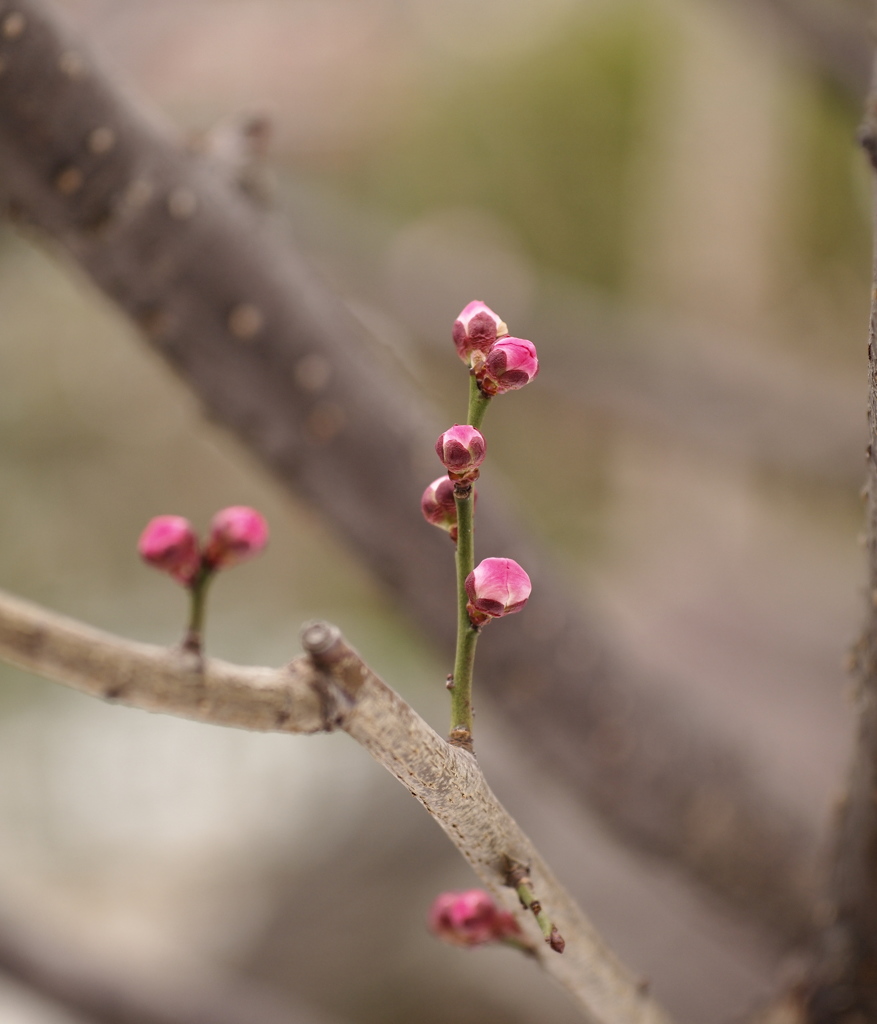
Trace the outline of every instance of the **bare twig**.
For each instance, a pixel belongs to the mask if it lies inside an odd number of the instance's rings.
[[[667,1018],[615,958],[488,786],[473,755],[444,741],[348,647],[335,627],[315,622],[302,631],[308,655],[279,670],[248,669],[206,658],[199,669],[182,653],[121,640],[50,613],[0,592],[0,657],[86,693],[152,711],[162,711],[207,722],[266,731],[297,732],[343,729],[396,777],[429,811],[486,885],[508,903],[504,890],[509,861],[527,866],[545,908],[567,941],[562,957],[540,948],[537,956],[546,970],[570,991],[595,1024],[666,1024]]]
[[[855,651],[855,676],[858,717],[858,733],[847,795],[839,811],[832,880],[832,911],[825,929],[807,1000],[807,1020],[815,1024],[834,1024],[877,1019],[877,263],[876,259],[868,342],[869,370],[867,476],[866,480],[869,566],[869,599],[864,630]],[[877,173],[877,63],[861,140]],[[877,239],[877,213],[875,209],[875,235]]]
[[[436,473],[430,446],[440,427],[431,428],[409,381],[382,362],[359,324],[241,195],[125,98],[39,0],[0,0],[0,196],[14,213],[61,243],[93,280],[143,328],[151,343],[197,393],[209,414],[237,433],[288,487],[312,504],[368,565],[418,627],[449,650],[453,625],[452,567],[445,541],[413,516],[424,484]],[[508,631],[503,645],[485,645],[480,667],[482,689],[501,696],[502,714],[628,842],[672,859],[790,941],[809,926],[810,844],[803,828],[757,790],[732,750],[688,721],[684,707],[623,667],[549,565],[514,526],[484,503],[478,527],[483,546],[523,562],[539,585],[527,629]],[[704,805],[721,807],[726,828],[698,830]]]

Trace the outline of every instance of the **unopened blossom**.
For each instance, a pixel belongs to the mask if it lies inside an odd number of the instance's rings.
[[[154,518],[147,524],[138,541],[138,552],[147,563],[170,575],[181,584],[189,586],[200,568],[201,560],[198,539],[190,522],[183,517],[172,515],[163,515]]]
[[[449,532],[454,540],[457,530],[457,515],[453,482],[445,475],[433,481],[424,491],[421,500],[421,511],[427,522]]]
[[[507,326],[493,310],[481,301],[472,301],[464,307],[453,326],[452,334],[458,354],[463,361],[471,365],[473,353],[486,354],[496,340],[509,334]]]
[[[456,542],[458,534],[457,521],[457,511],[454,493],[454,482],[446,475],[435,479],[424,491],[421,500],[421,511],[427,522],[447,531],[451,539]],[[473,505],[477,505],[477,492],[473,489],[472,494]]]
[[[529,576],[516,561],[506,558],[486,558],[465,579],[465,588],[469,599],[467,607],[473,625],[481,625],[490,619],[518,612],[524,607],[531,593],[531,582]]]
[[[204,556],[205,565],[212,569],[226,568],[244,561],[258,554],[266,545],[268,538],[268,526],[263,516],[254,509],[244,506],[233,506],[222,510],[215,515],[212,521]]]
[[[476,889],[463,892],[448,892],[440,894],[433,903],[429,913],[428,923],[431,931],[438,937],[451,944],[466,947],[472,947],[516,937],[521,935],[521,929],[512,914],[497,907],[492,897],[486,891]]]
[[[438,439],[435,446],[438,457],[449,473],[452,480],[475,480],[478,475],[478,468],[484,460],[486,452],[486,443],[482,434],[474,427],[467,425],[455,425],[443,433]]]
[[[526,339],[507,337],[496,342],[489,351],[484,362],[475,373],[482,391],[486,394],[493,396],[521,388],[538,375],[539,367],[535,346]]]

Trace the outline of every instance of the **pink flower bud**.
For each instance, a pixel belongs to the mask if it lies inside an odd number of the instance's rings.
[[[453,482],[445,475],[433,481],[424,491],[421,500],[421,510],[426,521],[440,528],[450,532],[456,532],[457,517]]]
[[[521,929],[512,914],[497,907],[489,893],[477,889],[459,893],[448,892],[438,895],[430,910],[428,921],[430,929],[436,936],[453,945],[472,947],[521,935]]]
[[[452,480],[476,480],[478,475],[478,467],[483,462],[486,452],[486,443],[481,433],[473,427],[466,425],[455,425],[441,435],[436,443],[436,451],[441,462],[447,469]]]
[[[141,534],[138,543],[138,552],[147,563],[168,574],[183,585],[188,585],[197,573],[201,562],[198,539],[189,521],[183,517],[171,515],[164,515],[152,519]]]
[[[473,352],[486,353],[497,339],[508,334],[507,325],[482,301],[472,301],[463,309],[453,326],[453,338],[460,358],[469,365]]]
[[[506,558],[486,558],[466,577],[465,586],[469,599],[467,606],[473,625],[481,625],[490,619],[517,612],[523,608],[531,594],[531,581],[527,574],[517,562]]]
[[[457,541],[457,513],[454,495],[454,483],[446,474],[432,482],[425,490],[421,499],[421,508],[423,515],[427,522],[449,532],[452,541]],[[477,506],[477,492],[473,490],[472,494],[473,506]]]
[[[268,526],[263,516],[252,508],[241,506],[234,506],[222,510],[214,516],[204,556],[205,563],[212,568],[217,569],[229,567],[251,558],[264,548],[268,539]]]
[[[475,373],[482,391],[489,395],[496,395],[521,388],[538,375],[539,367],[535,346],[529,340],[507,337],[494,344],[488,353],[486,359]]]

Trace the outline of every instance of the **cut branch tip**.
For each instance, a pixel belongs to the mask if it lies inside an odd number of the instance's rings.
[[[337,627],[322,621],[312,621],[304,624],[300,634],[302,644],[306,652],[316,659],[325,654],[340,640],[340,632]]]

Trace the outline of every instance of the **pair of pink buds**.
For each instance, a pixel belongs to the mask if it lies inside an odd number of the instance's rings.
[[[453,339],[460,357],[472,370],[482,391],[486,394],[492,396],[519,389],[531,381],[540,371],[535,347],[529,340],[509,337],[507,326],[493,310],[479,299],[464,306],[453,327]]]
[[[268,528],[264,517],[252,508],[241,506],[233,506],[220,511],[213,517],[207,541],[202,550],[197,534],[189,521],[183,517],[172,515],[163,515],[150,520],[138,541],[138,550],[144,561],[171,576],[182,585],[190,587],[206,574],[238,564],[254,556],[264,548],[268,539]]]

